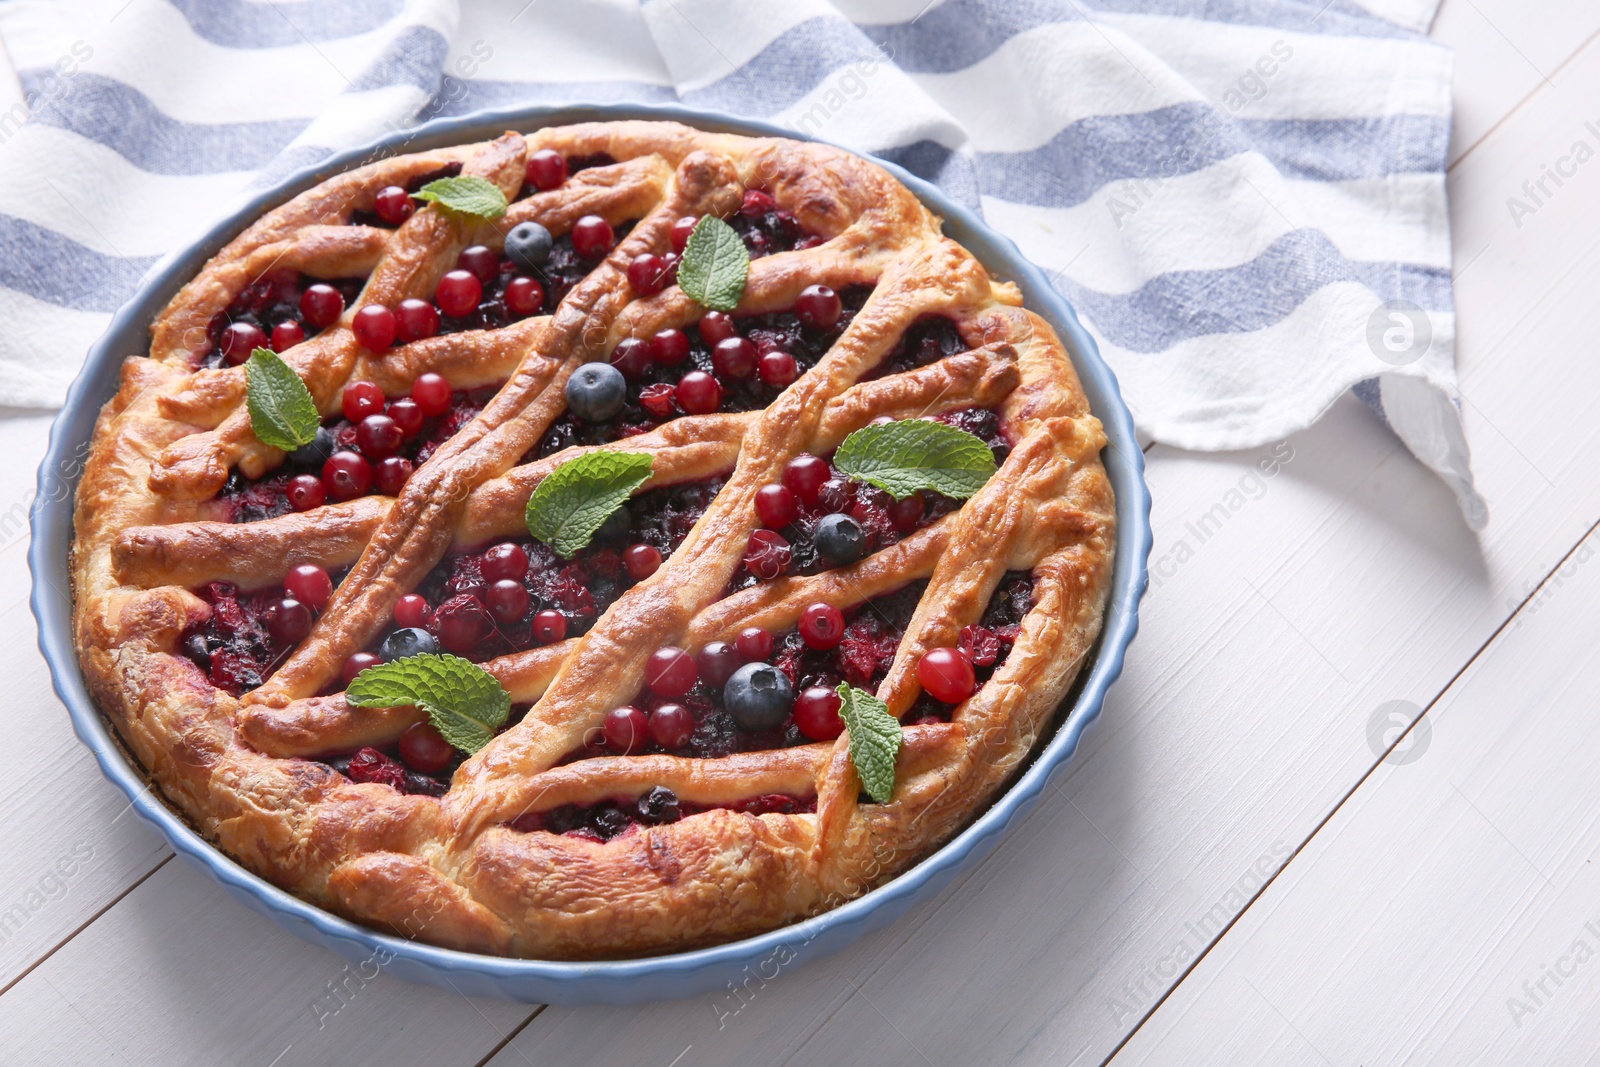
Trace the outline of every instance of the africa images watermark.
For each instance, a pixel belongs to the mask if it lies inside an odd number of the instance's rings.
[[[56,62],[35,78],[23,101],[16,102],[0,113],[0,144],[4,144],[12,138],[34,113],[45,107],[58,103],[68,90],[68,83],[94,54],[94,48],[81,39],[73,42],[68,51],[60,56]]]
[[[1535,215],[1550,202],[1569,181],[1577,176],[1579,168],[1595,157],[1600,140],[1600,124],[1591,120],[1584,123],[1584,132],[1594,141],[1580,137],[1573,142],[1567,152],[1557,157],[1553,162],[1540,162],[1540,175],[1523,181],[1520,191],[1522,196],[1513,195],[1507,198],[1506,205],[1515,227],[1521,229],[1527,218]]]
[[[49,903],[63,898],[69,891],[72,880],[84,870],[94,857],[94,846],[86,841],[78,841],[46,867],[43,874],[34,880],[21,895],[0,913],[0,944],[4,944],[16,938],[24,926]]]
[[[1212,505],[1195,518],[1184,523],[1184,532],[1170,548],[1152,562],[1150,569],[1152,588],[1158,588],[1196,555],[1198,548],[1210,540],[1237,514],[1250,502],[1262,499],[1268,491],[1268,481],[1295,458],[1295,449],[1286,441],[1281,441],[1256,460],[1253,469],[1249,470]]]
[[[1422,708],[1412,701],[1397,698],[1378,705],[1369,716],[1366,725],[1366,739],[1370,751],[1384,762],[1392,765],[1399,766],[1415,762],[1425,754],[1431,743],[1432,727]]]
[[[1526,1017],[1536,1014],[1550,1003],[1567,980],[1575,976],[1579,969],[1596,956],[1596,945],[1600,945],[1600,922],[1591,919],[1584,924],[1581,935],[1575,938],[1552,964],[1541,964],[1538,975],[1523,982],[1519,990],[1521,997],[1514,994],[1506,998],[1506,1006],[1513,1025],[1520,1030]]]
[[[1293,851],[1283,839],[1273,842],[1226,890],[1198,919],[1185,921],[1183,934],[1172,948],[1126,980],[1113,996],[1107,997],[1107,1007],[1118,1024],[1138,1018],[1141,1011],[1153,1004],[1176,979],[1247,905],[1250,900],[1291,858]]]

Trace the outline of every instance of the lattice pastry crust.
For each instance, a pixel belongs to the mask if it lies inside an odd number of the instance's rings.
[[[611,958],[685,949],[768,930],[837,905],[885,882],[950,837],[992,797],[1033,748],[1090,650],[1102,621],[1115,539],[1112,493],[1098,457],[1106,438],[1052,329],[940,230],[939,220],[882,169],[829,146],[706,133],[670,123],[624,122],[562,127],[385,160],[334,176],[267,214],[214,257],[153,323],[150,356],[126,359],[120,392],[102,410],[77,498],[73,570],[76,642],[92,694],[166,798],[227,854],[282,887],[344,916],[443,946],[487,953],[558,959]],[[582,450],[521,462],[562,411],[565,379],[621,339],[693,322],[703,311],[676,287],[637,299],[625,274],[634,255],[665,250],[677,217],[735,211],[746,187],[761,187],[822,242],[753,260],[739,315],[783,311],[807,284],[874,287],[825,358],[760,411],[683,417],[605,447],[652,453],[656,486],[723,473],[727,480],[691,532],[654,575],[623,593],[584,636],[484,664],[529,712],[459,768],[442,799],[353,781],[307,756],[392,741],[420,712],[352,709],[336,694],[341,663],[375,640],[397,602],[451,549],[520,531],[524,501],[554,464]],[[977,619],[1006,570],[1031,571],[1035,597],[1005,664],[945,721],[907,725],[891,804],[867,801],[847,757],[849,738],[703,760],[659,754],[558,761],[639,688],[647,656],[664,644],[694,649],[754,624],[782,630],[817,599],[846,608],[920,578],[928,583],[877,694],[902,717],[918,697],[917,658]],[[369,378],[393,396],[427,370],[463,389],[505,382],[481,414],[422,463],[398,498],[372,496],[251,524],[207,521],[205,508],[234,470],[259,478],[284,460],[250,434],[242,367],[198,368],[208,323],[267,269],[286,267],[324,277],[368,276],[344,320],[284,353],[325,413],[337,412],[344,383]],[[966,405],[994,407],[1011,448],[997,476],[952,514],[847,568],[765,583],[725,596],[755,526],[754,493],[800,451],[823,453],[878,416],[907,417]],[[534,219],[559,236],[588,213],[634,227],[549,313],[499,329],[451,333],[372,354],[356,344],[349,324],[356,306],[428,296],[466,245],[499,247],[509,226]],[[297,562],[351,568],[309,635],[261,686],[236,699],[176,651],[180,635],[211,609],[189,589],[214,580],[267,585]],[[395,230],[358,224],[378,190],[452,164],[496,183],[513,202],[505,218],[480,222],[426,206]],[[639,795],[665,785],[698,813],[603,841],[510,827],[522,813]],[[920,315],[951,318],[968,350],[911,371],[873,378],[868,374]],[[616,160],[519,200],[527,154],[541,148]],[[815,795],[815,812],[752,814],[717,805],[760,794]]]

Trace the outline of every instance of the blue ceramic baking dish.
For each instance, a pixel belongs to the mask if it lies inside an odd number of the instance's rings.
[[[1069,305],[1014,245],[934,186],[887,162],[877,160],[945,220],[945,230],[997,275],[1019,283],[1028,305],[1052,323],[1071,354],[1095,414],[1103,421],[1109,443],[1102,456],[1117,499],[1118,543],[1108,611],[1097,651],[1059,714],[1055,734],[1005,793],[958,836],[899,878],[835,910],[761,936],[681,954],[611,962],[575,963],[498,958],[442,949],[375,932],[319,909],[267,883],[214,848],[150,789],[143,771],[127,755],[87,693],[71,639],[68,561],[77,475],[100,407],[114,394],[123,358],[148,351],[148,324],[178,289],[212,256],[256,218],[328,176],[376,157],[486,139],[509,129],[527,131],[550,125],[626,119],[673,120],[705,129],[757,135],[801,136],[777,126],[676,106],[616,105],[513,108],[439,120],[333,156],[296,173],[252,198],[195,244],[158,261],[91,350],[52,429],[31,518],[32,609],[37,620],[40,646],[79,737],[91,749],[105,775],[126,794],[138,815],[162,834],[177,853],[253,910],[351,962],[389,957],[386,969],[407,979],[526,1002],[629,1003],[683,997],[722,987],[749,966],[776,959],[787,965],[833,952],[940,891],[958,873],[982,860],[1012,825],[1027,815],[1072,756],[1084,728],[1096,718],[1137,628],[1137,605],[1147,585],[1150,503],[1132,420],[1112,373]]]

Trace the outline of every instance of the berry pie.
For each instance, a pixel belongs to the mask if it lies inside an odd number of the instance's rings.
[[[663,121],[566,126],[385,159],[332,177],[267,213],[208,261],[152,323],[150,352],[124,361],[120,390],[101,412],[76,502],[72,571],[76,644],[91,692],[155,787],[213,843],[247,868],[326,910],[433,945],[549,960],[622,958],[682,950],[760,933],[840,905],[908,869],[978,814],[1029,757],[1091,651],[1102,622],[1116,538],[1112,492],[1098,456],[1106,440],[1053,329],[958,245],[914,195],[879,167],[830,146],[704,132]]]

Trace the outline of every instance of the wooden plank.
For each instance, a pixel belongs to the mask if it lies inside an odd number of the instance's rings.
[[[1328,1063],[1585,1063],[1600,1046],[1600,1022],[1591,1009],[1600,991],[1600,871],[1593,862],[1600,848],[1600,748],[1594,633],[1600,632],[1600,535],[1591,535],[1538,592],[1534,600],[1427,714],[1427,740],[1411,742],[1394,764],[1383,763],[1118,1056],[1114,1063],[1237,1063],[1266,1058],[1265,1045],[1278,1025],[1292,1029]]]
[[[466,997],[451,991],[413,984],[386,974],[378,957],[351,965],[286,933],[225,895],[205,876],[180,861],[168,863],[108,913],[33,970],[0,999],[0,1025],[8,1063],[82,1062],[84,1048],[110,1046],[116,1061],[211,1067],[216,1064],[322,1065],[334,1062],[385,1063],[439,1062],[473,1064],[489,1054],[532,1012],[529,1006]],[[65,1041],[78,1052],[70,1057],[51,1058]]]
[[[1450,158],[1453,165],[1562,66],[1586,41],[1600,31],[1600,7],[1549,0],[1445,0],[1435,20],[1430,36],[1455,49],[1456,73],[1454,88],[1455,116]]]

